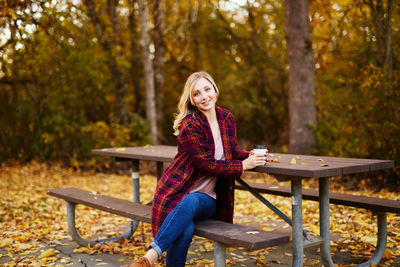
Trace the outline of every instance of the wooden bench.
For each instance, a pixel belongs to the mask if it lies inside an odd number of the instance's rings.
[[[400,201],[372,197],[330,192],[329,195],[329,200],[331,204],[341,205],[348,206],[370,210],[375,213],[389,212],[392,213],[400,213]],[[289,197],[291,197],[291,190],[289,187],[276,185],[272,184],[256,183],[248,182],[247,184],[260,193]],[[318,190],[308,189],[302,189],[302,196],[304,200],[319,201],[319,194]],[[236,182],[235,188],[241,190],[246,190],[243,186]]]
[[[376,249],[375,252],[369,260],[357,266],[367,267],[372,262],[379,262],[383,255],[386,248],[387,238],[387,218],[386,214],[387,212],[400,214],[400,201],[372,197],[330,192],[329,195],[329,203],[334,204],[366,209],[372,211],[374,215],[377,215],[378,229]],[[258,183],[253,183],[251,182],[247,183],[241,180],[240,183],[236,182],[235,189],[244,190],[248,190],[247,186],[249,186],[258,193],[262,193],[287,197],[291,197],[291,189],[288,187],[270,184]],[[310,189],[302,189],[302,197],[304,200],[319,201],[319,191]],[[259,197],[254,192],[252,193],[257,197]],[[244,182],[244,185],[240,184]]]
[[[226,247],[237,246],[255,250],[285,244],[289,242],[289,236],[247,227],[239,225],[226,223],[214,220],[196,221],[194,234],[214,241],[214,253],[215,267],[225,266],[226,258]],[[63,199],[67,202],[67,213],[69,230],[74,239],[79,239],[80,237],[75,228],[75,205],[80,204],[104,211],[135,220],[141,221],[147,223],[151,223],[151,207],[147,205],[142,204],[120,199],[113,197],[91,193],[91,192],[75,188],[60,188],[47,191],[47,194],[58,198]]]

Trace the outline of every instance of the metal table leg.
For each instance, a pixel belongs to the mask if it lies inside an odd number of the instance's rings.
[[[324,266],[334,267],[334,264],[330,254],[330,226],[329,215],[329,178],[320,178],[319,183],[320,205],[320,233],[323,240],[321,247],[321,258]],[[367,267],[371,264],[377,265],[380,261],[383,255],[386,248],[387,238],[387,220],[386,213],[378,213],[378,239],[375,252],[372,257],[368,261],[363,263],[355,266],[363,267]]]
[[[296,267],[299,266],[303,266],[303,252],[304,248],[303,239],[302,214],[302,183],[301,179],[291,180],[292,204],[292,228],[293,250],[293,262],[292,266]]]
[[[217,267],[225,267],[226,265],[226,246],[222,243],[214,241],[214,266]]]
[[[320,212],[320,234],[323,240],[321,246],[320,251],[322,262],[325,266],[333,267],[334,265],[333,261],[330,254],[330,236],[329,201],[329,178],[319,178],[319,198]]]
[[[386,248],[387,240],[387,217],[385,212],[378,214],[378,238],[375,252],[372,257],[368,261],[358,265],[355,266],[360,267],[368,267],[372,264],[377,265],[381,260],[383,255]]]
[[[78,244],[82,246],[93,245],[98,243],[111,242],[115,242],[122,238],[130,238],[133,234],[137,228],[139,221],[135,220],[131,221],[130,229],[122,235],[118,236],[94,241],[82,238],[78,232],[76,228],[75,221],[75,209],[76,205],[75,203],[67,202],[67,220],[68,224],[69,232],[74,241]],[[131,174],[133,185],[133,201],[137,203],[141,202],[140,201],[139,182],[139,160],[133,160],[132,174]]]

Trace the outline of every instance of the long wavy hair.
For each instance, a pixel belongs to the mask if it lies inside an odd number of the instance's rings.
[[[215,83],[213,79],[207,72],[203,71],[199,71],[191,74],[188,78],[186,82],[177,107],[179,112],[175,114],[175,119],[173,125],[174,135],[179,136],[179,129],[182,121],[188,114],[193,113],[198,110],[193,103],[193,93],[196,83],[202,78],[208,80],[213,86],[217,96],[217,98],[219,94],[219,90]]]

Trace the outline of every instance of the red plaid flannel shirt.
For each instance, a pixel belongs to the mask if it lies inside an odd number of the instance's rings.
[[[233,115],[228,111],[216,106],[216,110],[225,156],[225,160],[215,160],[214,155],[215,150],[213,137],[210,126],[206,117],[200,112],[187,115],[181,123],[179,135],[177,139],[178,152],[174,159],[173,163],[166,169],[157,185],[152,207],[152,223],[153,235],[156,235],[163,221],[169,213],[185,195],[189,193],[191,189],[198,179],[203,176],[212,176],[219,177],[215,189],[217,196],[217,209],[213,217],[215,219],[227,222],[232,224],[233,218],[234,192],[234,179],[242,174],[242,160],[248,157],[249,153],[238,149],[237,142],[236,127]]]

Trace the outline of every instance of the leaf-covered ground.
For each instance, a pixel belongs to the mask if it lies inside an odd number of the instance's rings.
[[[53,247],[65,245],[65,240],[69,238],[67,228],[65,202],[46,195],[47,189],[63,187],[74,187],[130,200],[132,196],[131,179],[126,175],[84,172],[75,171],[55,163],[51,164],[32,162],[22,165],[17,163],[1,165],[0,173],[0,266],[61,266],[72,265],[71,259],[62,255]],[[376,218],[367,210],[331,205],[331,231],[336,238],[331,244],[332,254],[345,253],[350,259],[366,260],[375,249],[376,239]],[[133,240],[122,240],[118,243],[109,243],[88,247],[77,247],[73,250],[77,253],[94,254],[106,253],[122,255],[121,262],[131,260],[145,254],[146,246],[151,240],[151,230],[149,224],[143,224],[136,232]],[[80,233],[86,237],[105,232],[108,237],[122,232],[121,226],[126,225],[126,219],[82,206],[77,207],[77,223]],[[237,191],[235,199],[235,222],[243,224],[256,224],[264,230],[272,230],[276,225],[270,222],[280,221],[278,217],[268,210],[257,200],[245,191]],[[254,251],[245,251],[234,248],[229,250],[228,266],[257,266],[290,265],[284,258],[291,257],[291,253],[277,248]],[[380,266],[398,266],[400,257],[400,215],[388,214],[388,247]],[[204,239],[194,238],[195,248],[189,252],[188,263],[192,266],[212,266],[213,262],[210,257],[206,257],[212,250],[212,242]],[[303,201],[305,228],[319,234],[318,216],[318,202]],[[154,191],[156,180],[153,175],[144,175],[141,179],[141,202],[150,202]],[[362,190],[349,193],[400,200],[400,194],[382,190],[377,193],[362,187]],[[290,198],[267,196],[267,198],[287,214],[290,215]],[[247,174],[247,179],[276,183],[274,178],[266,176],[258,177],[253,174]],[[305,258],[305,266],[321,266],[318,255],[316,258]],[[317,181],[304,182],[304,187],[316,187]],[[345,187],[336,186],[335,191],[345,191]],[[281,253],[282,257],[274,258],[270,255],[279,255]],[[96,265],[102,265],[101,259]]]

